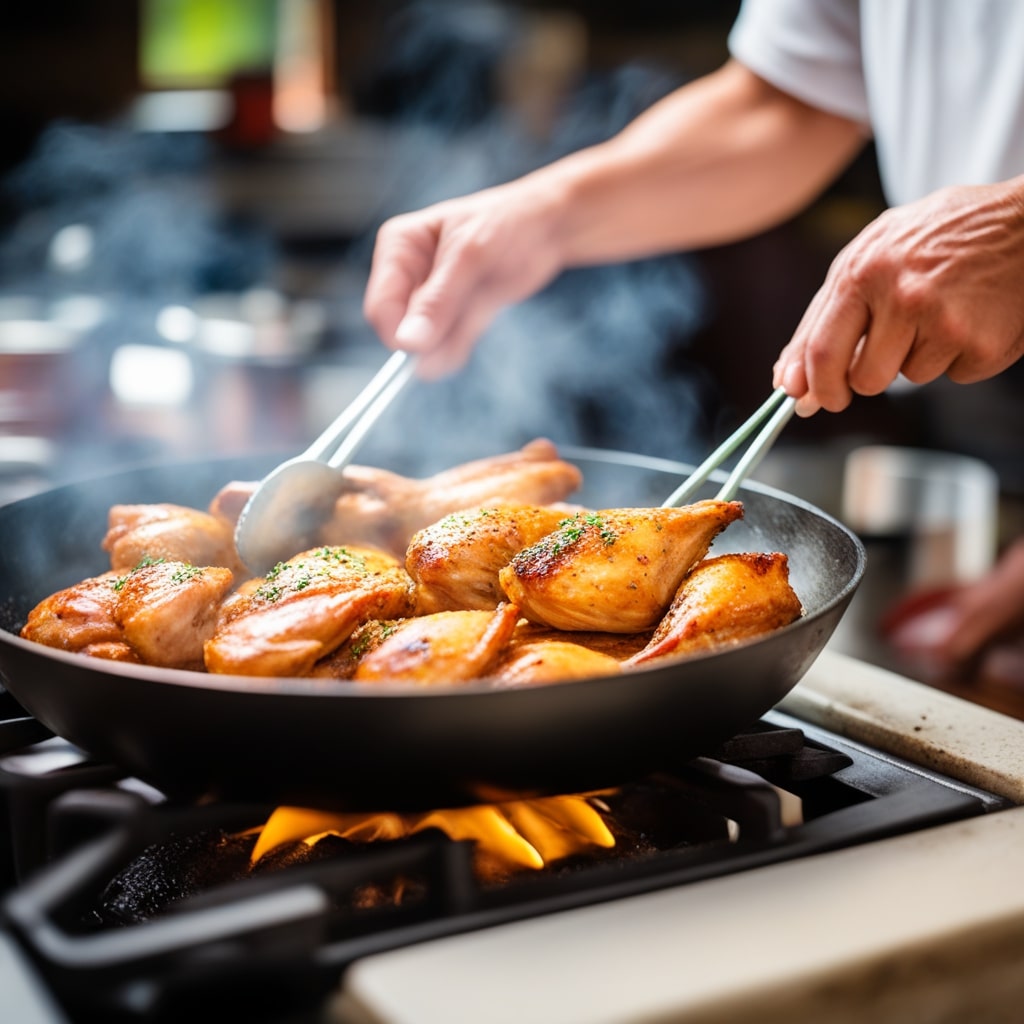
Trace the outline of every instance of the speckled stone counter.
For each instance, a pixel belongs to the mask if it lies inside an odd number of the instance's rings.
[[[826,649],[779,708],[799,718],[1020,803],[1024,803],[1024,723],[928,686]]]

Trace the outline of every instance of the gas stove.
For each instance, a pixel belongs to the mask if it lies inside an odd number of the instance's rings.
[[[1024,861],[1024,725],[827,650],[785,702],[714,751],[581,800],[613,838],[611,843],[584,843],[533,868],[481,861],[482,844],[433,826],[381,841],[356,841],[331,820],[315,835],[256,860],[253,847],[274,808],[236,804],[182,804],[50,735],[5,695],[0,695],[0,784],[8,828],[1,852],[0,1006],[3,1020],[65,1022],[206,1019],[230,1007],[235,1018],[298,1022],[545,1021],[557,1024],[666,1019],[685,1021],[860,1020],[869,1009],[876,1019],[938,1021],[994,1019],[1024,993],[1015,965],[1024,949],[1024,906],[1018,874]],[[514,806],[500,806],[500,821],[522,821]],[[984,998],[969,977],[989,977]]]

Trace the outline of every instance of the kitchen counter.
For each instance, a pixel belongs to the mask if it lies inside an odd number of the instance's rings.
[[[779,709],[854,740],[865,743],[1020,803],[1024,803],[1024,723],[958,696],[906,678],[851,657],[825,649],[795,689],[780,703]]]

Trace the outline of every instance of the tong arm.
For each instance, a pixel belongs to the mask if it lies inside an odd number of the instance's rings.
[[[783,389],[777,388],[756,412],[725,440],[662,504],[667,508],[684,504],[695,494],[711,475],[759,426],[764,425],[731,473],[716,496],[717,500],[732,500],[742,482],[764,457],[795,411],[796,399],[787,396]]]

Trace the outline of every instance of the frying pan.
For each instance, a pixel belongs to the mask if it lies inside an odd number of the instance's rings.
[[[791,581],[807,612],[800,620],[762,638],[711,653],[660,662],[620,675],[511,689],[484,682],[426,688],[403,684],[223,676],[106,661],[37,645],[16,635],[30,609],[48,594],[109,568],[100,546],[111,504],[166,501],[201,507],[230,479],[258,479],[277,463],[270,458],[197,461],[129,469],[52,490],[0,508],[0,678],[17,701],[47,727],[93,756],[116,763],[177,799],[218,798],[359,810],[420,810],[497,799],[607,788],[703,754],[758,719],[798,682],[832,634],[864,573],[865,550],[852,531],[811,505],[753,482],[740,489],[746,516],[717,537],[711,552],[779,550],[789,555]],[[691,470],[681,463],[595,449],[567,448],[560,453],[583,470],[584,489],[573,499],[594,507],[658,506]]]

